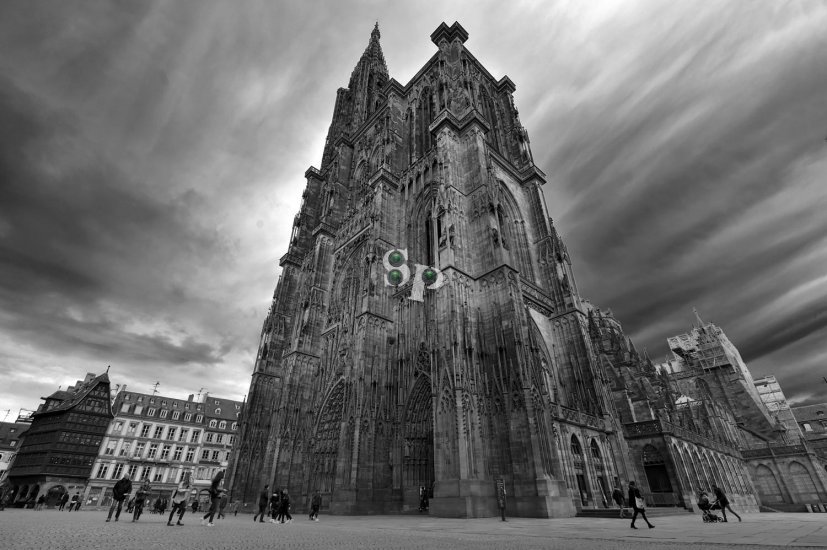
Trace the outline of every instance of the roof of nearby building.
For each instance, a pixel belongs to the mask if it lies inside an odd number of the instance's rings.
[[[806,405],[804,406],[790,407],[794,415],[799,422],[809,420],[827,420],[827,403],[820,403],[822,404]]]
[[[19,440],[26,431],[31,427],[31,423],[4,422],[0,422],[0,449],[13,448],[10,444],[12,440]]]
[[[35,414],[49,414],[70,409],[81,402],[99,383],[104,383],[109,384],[109,380],[108,373],[104,372],[103,374],[96,376],[92,373],[88,373],[85,381],[78,381],[77,386],[71,386],[66,390],[59,390],[45,398],[48,405],[51,400],[59,403],[55,406],[44,407],[41,405]]]

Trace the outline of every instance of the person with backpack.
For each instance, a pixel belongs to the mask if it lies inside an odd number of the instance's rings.
[[[221,493],[220,488],[225,472],[221,469],[213,479],[209,490],[210,502],[210,507],[206,514],[202,517],[202,525],[210,526],[214,526],[213,520],[218,507]]]
[[[269,500],[269,484],[266,484],[263,489],[259,494],[258,505],[259,511],[254,517],[254,523],[258,518],[260,523],[264,523],[264,518],[266,513]]]
[[[132,483],[128,474],[117,482],[113,488],[113,501],[110,507],[106,522],[112,521],[111,520],[113,512],[117,509],[115,516],[115,521],[118,521],[122,508],[125,497],[132,491]]]

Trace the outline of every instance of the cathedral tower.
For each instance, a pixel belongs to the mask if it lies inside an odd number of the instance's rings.
[[[299,502],[318,489],[325,508],[342,513],[400,512],[418,508],[420,490],[431,495],[431,514],[474,518],[497,515],[496,480],[504,482],[510,515],[544,517],[573,515],[577,508],[598,503],[628,468],[614,458],[624,453],[606,373],[589,332],[589,304],[579,296],[567,249],[552,224],[540,189],[547,177],[534,163],[527,134],[514,103],[515,86],[508,77],[494,78],[464,45],[469,35],[460,24],[441,24],[430,36],[438,50],[407,85],[389,78],[376,26],[346,88],[339,88],[320,169],[308,168],[306,188],[268,316],[264,323],[237,452],[229,474],[232,497],[251,502],[264,484],[288,488]],[[407,274],[391,273],[406,258]]]

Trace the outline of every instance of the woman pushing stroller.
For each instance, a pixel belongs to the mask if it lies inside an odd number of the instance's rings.
[[[724,520],[720,517],[712,512],[713,504],[709,502],[708,494],[704,491],[700,491],[698,499],[698,508],[703,512],[703,522],[717,522]]]

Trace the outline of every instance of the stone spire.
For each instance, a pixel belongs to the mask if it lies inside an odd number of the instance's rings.
[[[377,22],[371,33],[369,42],[359,61],[353,70],[348,86],[354,102],[354,127],[358,125],[373,113],[384,98],[381,94],[382,89],[389,79],[387,67],[380,43],[381,34]]]

